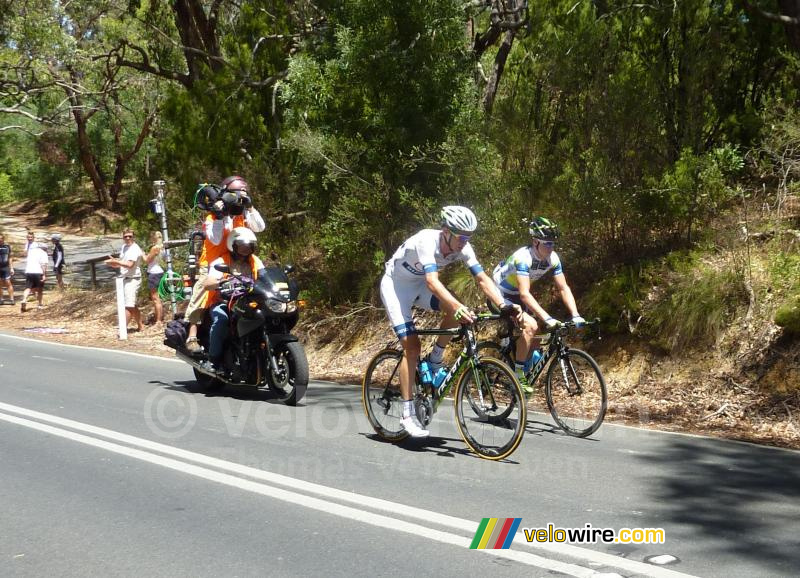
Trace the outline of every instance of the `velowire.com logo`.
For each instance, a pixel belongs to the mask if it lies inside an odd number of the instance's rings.
[[[471,549],[508,549],[512,542],[517,529],[521,522],[521,518],[483,518],[479,526],[470,546]]]

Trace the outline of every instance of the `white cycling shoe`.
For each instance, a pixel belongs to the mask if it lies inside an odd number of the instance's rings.
[[[401,419],[400,424],[403,429],[408,432],[411,437],[418,438],[428,437],[431,433],[424,428],[418,420],[416,416],[410,416]]]

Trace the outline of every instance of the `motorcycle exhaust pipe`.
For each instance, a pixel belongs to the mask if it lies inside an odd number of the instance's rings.
[[[176,350],[176,356],[191,366],[199,372],[204,374],[221,380],[226,381],[214,371],[208,369],[204,366],[195,358],[190,354],[177,349]]]

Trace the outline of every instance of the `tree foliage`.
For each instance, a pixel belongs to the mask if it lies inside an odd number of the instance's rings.
[[[543,213],[560,221],[569,241],[561,251],[577,276],[588,280],[611,267],[630,265],[699,240],[708,217],[735,199],[736,179],[746,178],[744,158],[776,179],[784,202],[796,177],[791,147],[800,76],[796,0],[620,2],[449,0],[281,2],[277,0],[83,0],[0,2],[0,174],[8,175],[6,191],[37,190],[60,196],[90,184],[100,204],[114,207],[124,195],[130,211],[146,212],[142,202],[150,178],[165,178],[177,184],[183,201],[189,201],[197,183],[241,172],[252,184],[260,210],[290,216],[271,229],[273,246],[323,255],[320,275],[310,277],[317,295],[332,302],[368,298],[374,291],[384,258],[413,230],[434,224],[440,205],[458,202],[475,208],[481,223],[475,242],[486,267],[526,239],[521,220]]]

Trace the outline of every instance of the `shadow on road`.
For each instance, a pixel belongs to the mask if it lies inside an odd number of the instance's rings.
[[[639,458],[662,465],[663,476],[652,480],[651,496],[665,518],[682,525],[689,525],[711,539],[719,551],[746,558],[773,571],[777,567],[793,576],[800,567],[800,539],[798,535],[800,510],[800,453],[770,450],[746,445],[689,439],[676,439],[662,454],[643,456]]]

